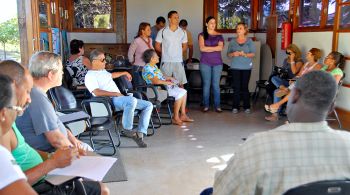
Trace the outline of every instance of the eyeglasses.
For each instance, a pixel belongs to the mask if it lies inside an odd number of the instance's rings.
[[[101,59],[92,59],[95,60],[99,60],[101,62],[105,62],[105,58]]]
[[[333,57],[331,56],[326,56],[325,59],[333,59]]]
[[[5,107],[12,110],[14,110],[20,115],[22,115],[24,110],[22,107],[16,106],[7,106],[9,107]]]

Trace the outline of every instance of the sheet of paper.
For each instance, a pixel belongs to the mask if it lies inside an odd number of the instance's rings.
[[[78,176],[88,178],[92,180],[98,181],[102,181],[102,180],[108,171],[115,162],[116,162],[117,158],[110,157],[94,156],[82,156],[78,159],[74,160],[70,166],[63,168],[58,168],[48,173],[48,175],[55,175],[74,176]]]

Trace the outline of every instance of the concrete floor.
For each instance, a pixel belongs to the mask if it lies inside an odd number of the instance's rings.
[[[161,127],[154,136],[145,138],[145,140],[149,146],[145,149],[139,149],[131,140],[123,139],[120,151],[125,167],[128,178],[128,181],[111,183],[107,184],[112,194],[125,195],[161,195],[165,194],[170,195],[174,194],[189,195],[195,195],[200,193],[202,189],[213,185],[215,170],[225,167],[225,163],[233,154],[235,149],[243,142],[242,138],[244,138],[255,132],[263,131],[277,127],[287,119],[285,118],[277,123],[264,121],[264,116],[268,115],[262,109],[262,105],[260,105],[250,114],[245,114],[243,111],[238,114],[233,114],[229,111],[225,111],[220,114],[212,111],[205,113],[200,112],[199,108],[191,107],[189,115],[196,120],[194,123],[190,123],[183,127],[171,125]]]

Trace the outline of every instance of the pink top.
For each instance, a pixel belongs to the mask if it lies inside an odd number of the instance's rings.
[[[152,45],[152,39],[150,38],[148,38],[147,42],[146,40],[140,37],[138,37],[134,39],[134,40],[130,45],[128,52],[128,58],[130,62],[134,65],[143,66],[145,65],[145,63],[142,59],[143,52],[148,49],[154,49]]]

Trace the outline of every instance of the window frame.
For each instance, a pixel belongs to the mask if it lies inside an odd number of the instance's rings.
[[[258,4],[256,1],[252,1],[250,2],[251,6],[251,25],[249,28],[249,33],[254,32],[255,29],[256,31],[257,21],[253,19],[256,18],[257,18],[257,14]],[[218,22],[218,0],[213,0],[209,1],[206,1],[204,2],[209,4],[212,3],[213,5],[212,10],[212,15],[216,20],[216,22]],[[217,32],[224,33],[236,33],[236,29],[216,29]],[[203,22],[205,27],[205,18],[211,14],[205,13],[204,12]],[[205,10],[205,6],[204,4],[204,8]],[[217,25],[217,23],[215,24]]]
[[[68,11],[69,15],[68,19],[69,25],[69,31],[72,32],[81,32],[100,33],[116,33],[117,31],[117,26],[116,22],[117,18],[116,11],[116,0],[111,0],[111,19],[112,27],[111,29],[101,28],[78,28],[74,27],[75,20],[74,13],[74,2],[72,1],[68,1]]]
[[[293,31],[296,32],[318,32],[329,31],[333,31],[333,28],[334,24],[332,25],[327,25],[328,15],[328,6],[329,0],[322,0],[322,6],[320,19],[320,25],[318,26],[314,26],[304,27],[299,25],[299,21],[300,17],[299,16],[301,7],[300,6],[302,0],[294,0],[295,2],[293,10]],[[338,0],[336,0],[336,7],[338,3]]]
[[[290,0],[289,7],[289,11],[288,15],[289,21],[291,21],[293,25],[293,32],[315,32],[332,31],[334,24],[330,25],[327,25],[328,15],[328,6],[329,0],[322,0],[321,20],[319,26],[315,26],[305,27],[299,26],[300,2],[303,0]],[[263,2],[260,0],[257,1],[251,1],[251,27],[249,28],[249,32],[255,32],[257,33],[262,32],[266,32],[266,29],[259,28],[261,22],[262,22],[261,18],[262,4]],[[217,18],[218,10],[218,0],[205,0],[204,3],[203,24],[205,27],[205,18],[211,15]],[[275,14],[276,12],[276,6],[277,0],[271,0],[271,6],[270,15]],[[343,2],[340,0],[336,0],[336,8],[346,6],[350,6],[350,2]],[[224,33],[236,33],[235,29],[215,29],[219,32]],[[341,32],[350,32],[350,28],[345,29],[340,29]],[[278,27],[278,32],[282,31]]]
[[[261,12],[263,8],[263,4],[262,0],[259,0],[258,7],[257,15],[259,15],[259,21],[257,23],[257,28],[256,32],[266,32],[266,29],[264,29],[260,28],[260,27],[262,20],[261,16]],[[270,15],[275,14],[278,16],[276,12],[277,10],[276,8],[277,4],[276,0],[271,0],[271,2]],[[291,19],[292,14],[291,12],[291,8],[296,0],[290,0],[289,7],[288,16],[289,22]],[[281,32],[281,28],[277,28],[277,31],[280,32]],[[278,24],[278,19],[277,22]]]

